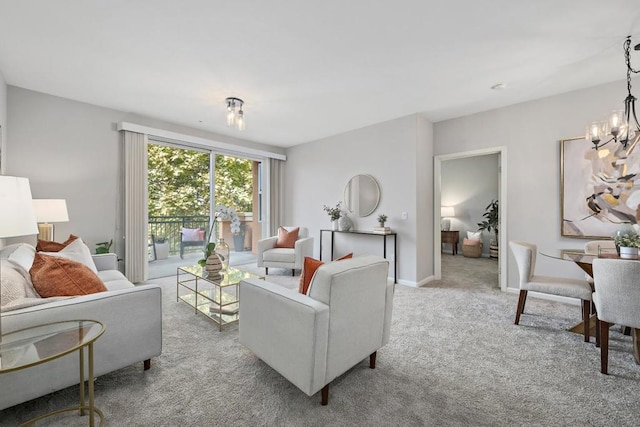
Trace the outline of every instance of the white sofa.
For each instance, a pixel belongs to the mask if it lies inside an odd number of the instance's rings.
[[[369,356],[370,367],[374,369],[376,352],[389,341],[394,287],[387,279],[389,266],[388,261],[377,256],[363,256],[322,265],[313,276],[307,295],[258,279],[243,280],[240,284],[240,310],[239,341],[265,362],[305,393],[310,396],[322,390],[322,405],[327,404],[329,383]]]
[[[276,248],[277,236],[269,237],[258,241],[257,246],[257,266],[265,268],[265,274],[268,275],[268,267],[292,269],[292,275],[295,275],[295,269],[302,269],[305,256],[310,258],[313,254],[313,237],[308,237],[308,229],[304,227],[299,227],[298,238],[293,249],[289,248]],[[284,226],[287,232],[296,227]]]
[[[93,255],[98,274],[109,291],[62,299],[2,313],[1,325],[3,333],[57,321],[81,319],[97,320],[105,324],[105,332],[94,344],[94,373],[98,376],[141,362],[140,368],[149,369],[150,359],[161,354],[162,336],[161,288],[156,285],[133,286],[117,269],[117,259],[115,254]],[[50,362],[33,367],[0,375],[0,410],[79,383],[77,352]],[[6,259],[2,259],[2,275],[11,265]],[[0,258],[6,258],[11,248],[0,250]]]

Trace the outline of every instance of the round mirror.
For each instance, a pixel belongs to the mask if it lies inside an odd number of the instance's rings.
[[[359,217],[364,217],[372,214],[378,205],[380,197],[380,190],[377,181],[372,176],[362,174],[352,177],[345,187],[344,196],[345,205],[350,212]]]

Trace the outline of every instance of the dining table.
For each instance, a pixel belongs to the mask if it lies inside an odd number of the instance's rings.
[[[593,260],[599,258],[622,259],[615,249],[600,249],[598,254],[585,253],[584,249],[543,249],[538,252],[544,256],[555,259],[573,262],[581,268],[589,277],[593,278]],[[630,332],[633,339],[633,349],[635,362],[640,365],[640,329],[632,328]],[[590,328],[589,332],[591,336],[596,336],[596,315],[592,315],[589,322]],[[585,326],[583,321],[569,329],[572,332],[582,334]],[[636,256],[629,258],[624,258],[640,261],[640,256]],[[626,327],[622,326],[624,333]]]

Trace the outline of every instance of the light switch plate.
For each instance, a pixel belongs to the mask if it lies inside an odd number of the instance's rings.
[[[408,212],[404,211],[401,215],[403,220],[407,220],[408,218]]]

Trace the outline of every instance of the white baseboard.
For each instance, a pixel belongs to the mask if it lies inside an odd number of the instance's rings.
[[[435,276],[431,275],[426,278],[419,281],[419,282],[404,280],[398,279],[397,283],[405,286],[414,287],[421,287],[435,280]]]

